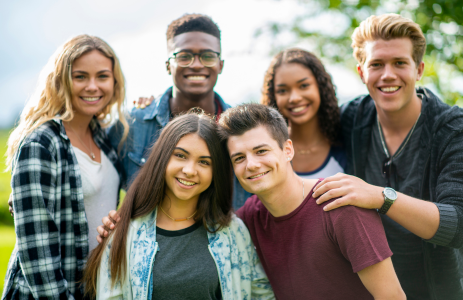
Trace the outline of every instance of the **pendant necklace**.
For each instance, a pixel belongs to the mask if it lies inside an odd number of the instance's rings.
[[[75,135],[76,135],[79,140],[84,147],[90,152],[90,156],[92,160],[95,160],[95,155],[92,150],[91,145],[91,140],[89,146],[91,148],[88,148],[79,136],[69,124],[69,127],[74,134]]]

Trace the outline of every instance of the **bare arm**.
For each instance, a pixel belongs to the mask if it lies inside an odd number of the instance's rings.
[[[371,266],[365,268],[357,273],[360,279],[369,292],[372,294],[375,300],[397,300],[406,299],[406,296],[402,289],[398,279],[395,273],[392,263],[391,258],[388,258],[380,262]]]
[[[384,198],[382,192],[384,188],[371,185],[354,176],[339,173],[325,179],[315,188],[314,197],[318,198],[316,203],[321,204],[328,200],[339,197],[340,198],[325,206],[324,210],[328,211],[342,206],[349,205],[370,209],[380,209],[384,203]],[[387,213],[388,216],[411,232],[424,239],[431,239],[435,234],[439,226],[440,218],[439,211],[437,207],[434,203],[411,197],[401,193],[397,193],[398,197]]]

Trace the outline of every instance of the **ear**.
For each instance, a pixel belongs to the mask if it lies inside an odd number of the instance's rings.
[[[283,151],[286,158],[288,162],[292,161],[292,160],[294,156],[294,149],[293,145],[292,140],[288,139],[284,144],[283,147]]]
[[[421,61],[417,69],[417,77],[416,81],[422,80],[421,79],[423,75],[424,71],[424,69],[425,65],[423,61]]]
[[[363,83],[365,84],[364,76],[362,68],[363,67],[359,64],[357,64],[357,71]]]
[[[170,64],[170,60],[168,60],[164,63],[166,64],[166,69],[168,74],[171,75]]]
[[[221,74],[224,66],[224,60],[220,60],[219,65],[219,72],[217,73]]]

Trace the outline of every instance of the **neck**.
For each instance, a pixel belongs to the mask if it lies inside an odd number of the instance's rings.
[[[378,119],[384,132],[388,132],[390,134],[399,134],[408,133],[415,123],[417,119],[421,112],[421,99],[415,94],[412,100],[404,107],[398,111],[389,112],[382,110],[376,105]]]
[[[275,217],[279,217],[287,215],[294,211],[303,201],[306,195],[302,195],[303,188],[302,183],[302,179],[295,174],[292,170],[292,168],[288,168],[292,171],[286,178],[282,184],[275,186],[271,189],[261,194],[257,194],[258,197],[263,204],[271,214]],[[307,189],[304,190],[307,192]]]
[[[92,117],[84,116],[82,116],[75,114],[72,120],[68,121],[64,121],[63,123],[65,127],[71,127],[72,131],[76,132],[74,133],[80,136],[84,136],[87,132],[89,128],[89,125],[92,119]]]
[[[309,147],[320,144],[325,143],[329,143],[325,136],[321,132],[317,116],[313,118],[304,124],[295,124],[290,122],[288,125],[290,129],[289,132],[290,139],[292,140],[295,145],[299,145],[302,147]]]
[[[175,197],[170,197],[166,195],[160,205],[163,210],[159,209],[157,213],[157,226],[164,229],[169,230],[178,230],[183,229],[192,225],[195,223],[194,216],[188,220],[180,221],[175,221],[170,218],[165,214],[167,214],[174,219],[185,219],[193,215],[197,209],[197,205],[198,199],[192,199],[187,201],[175,199]]]
[[[213,90],[205,94],[197,95],[186,95],[182,93],[174,86],[173,92],[173,96],[170,100],[170,108],[173,115],[176,115],[183,112],[187,112],[190,108],[198,107],[202,109],[207,113],[213,115],[215,114],[215,106],[214,101],[215,95]]]

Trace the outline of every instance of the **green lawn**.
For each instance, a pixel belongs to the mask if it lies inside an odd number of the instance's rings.
[[[15,242],[15,235],[14,228],[10,226],[0,226],[0,237],[1,235],[0,244],[0,295],[2,294],[5,275],[7,270],[9,258],[14,248]]]

